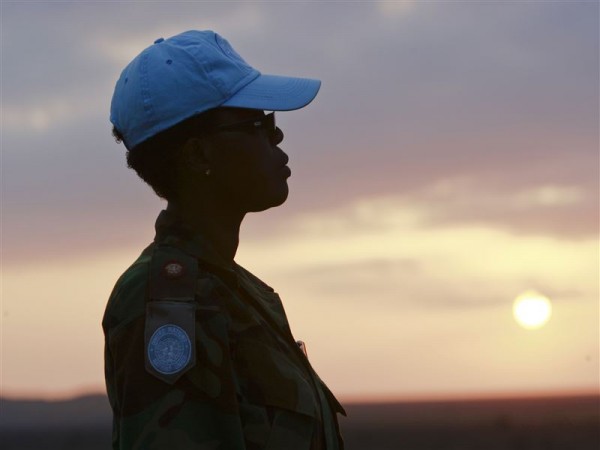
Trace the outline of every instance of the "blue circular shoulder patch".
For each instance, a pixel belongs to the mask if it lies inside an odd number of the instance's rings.
[[[182,370],[189,362],[191,358],[191,344],[190,339],[186,332],[180,327],[172,324],[168,324],[162,326],[155,331],[149,340],[147,352],[149,361],[153,368],[159,373],[167,375],[174,374]]]

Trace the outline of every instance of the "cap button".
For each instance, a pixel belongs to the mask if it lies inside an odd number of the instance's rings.
[[[164,41],[164,37],[163,39],[162,37],[157,39],[154,42],[154,44],[156,44],[160,43]]]

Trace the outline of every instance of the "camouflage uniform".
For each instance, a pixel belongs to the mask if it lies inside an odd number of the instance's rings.
[[[240,266],[225,264],[202,237],[183,228],[171,213],[163,211],[157,220],[155,240],[118,280],[109,300],[103,321],[105,337],[105,373],[109,399],[114,413],[113,449],[222,449],[343,450],[336,413],[345,414],[344,409],[317,375],[292,336],[280,298],[272,289]],[[190,336],[191,349],[184,366],[174,373],[153,367],[160,358],[152,356],[154,337],[163,326],[181,329]]]

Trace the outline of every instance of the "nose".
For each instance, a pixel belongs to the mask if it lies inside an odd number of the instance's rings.
[[[278,145],[282,142],[284,138],[284,134],[280,128],[278,127],[277,126],[271,137],[271,141],[273,145]]]

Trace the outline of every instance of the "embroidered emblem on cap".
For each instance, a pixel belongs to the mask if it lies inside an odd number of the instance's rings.
[[[217,44],[224,54],[235,60],[244,61],[241,57],[232,47],[226,39],[217,34],[216,33],[215,38]]]
[[[153,334],[148,344],[148,359],[153,368],[159,373],[167,375],[175,374],[185,368],[190,361],[191,357],[191,342],[189,337],[185,331],[178,326],[171,324],[160,326]]]
[[[163,274],[168,278],[177,278],[183,275],[184,269],[183,265],[176,261],[172,261],[165,264],[163,268]]]

